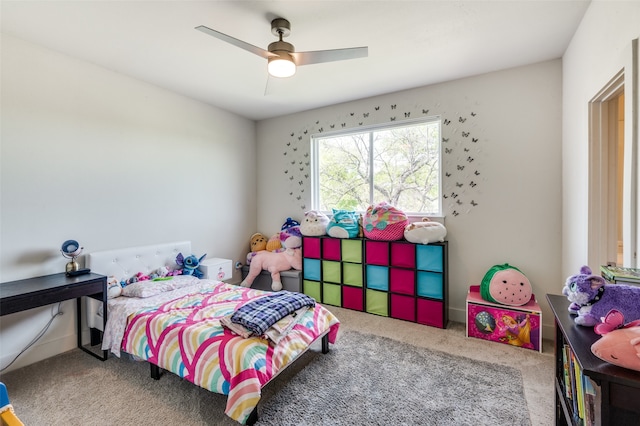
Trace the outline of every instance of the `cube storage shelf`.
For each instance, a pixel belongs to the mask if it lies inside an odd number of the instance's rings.
[[[415,244],[404,241],[380,241],[360,238],[354,239],[341,239],[325,236],[315,237],[303,237],[302,251],[303,261],[303,276],[302,291],[321,303],[441,328],[445,328],[448,320],[448,243]]]

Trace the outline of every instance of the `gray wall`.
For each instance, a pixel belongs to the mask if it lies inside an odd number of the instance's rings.
[[[631,124],[635,113],[636,123],[640,118],[640,109],[638,105],[633,105],[631,64],[632,56],[631,50],[632,40],[640,37],[640,2],[626,1],[591,2],[591,4],[563,57],[563,153],[562,157],[563,179],[563,219],[562,223],[563,237],[562,269],[564,277],[577,273],[580,267],[588,263],[588,187],[590,160],[589,155],[589,103],[619,71],[625,69],[625,137],[631,134]],[[592,270],[597,271],[600,265],[591,264]],[[640,68],[640,63],[635,63],[635,69]],[[635,158],[636,168],[639,161]]]
[[[245,258],[248,243],[241,231],[256,228],[255,125],[252,121],[76,59],[3,35],[2,39],[1,206],[0,282],[64,271],[65,260],[58,250],[65,239],[77,239],[85,248],[85,252],[190,239],[195,254],[239,260]],[[44,326],[51,316],[52,306],[2,317],[0,328],[1,365],[5,366]],[[54,321],[46,335],[11,367],[23,365],[75,347],[75,303],[65,302],[62,307],[65,314]]]
[[[469,285],[479,284],[487,270],[495,264],[509,263],[521,269],[529,279],[542,306],[545,337],[551,338],[553,321],[544,296],[548,293],[558,293],[563,284],[560,279],[561,229],[561,63],[560,59],[522,67],[305,112],[258,122],[258,231],[270,235],[277,231],[288,215],[300,220],[305,210],[310,208],[310,189],[308,160],[310,135],[324,130],[355,127],[429,115],[441,115],[443,135],[449,141],[443,144],[443,193],[448,196],[443,205],[449,242],[450,300],[450,319],[465,322],[465,300]]]

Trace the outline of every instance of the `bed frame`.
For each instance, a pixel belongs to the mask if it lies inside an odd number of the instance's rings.
[[[109,276],[114,275],[118,277],[132,276],[138,272],[149,273],[163,266],[171,266],[176,267],[175,260],[179,252],[191,254],[191,241],[186,241],[175,242],[103,251],[88,254],[85,261],[86,265],[93,272]],[[98,310],[101,305],[98,301],[86,297],[87,303],[87,320],[91,333],[91,344],[97,344],[103,330],[103,324],[102,317],[97,314]],[[324,355],[329,352],[328,330],[316,339],[312,344],[321,339],[321,350]],[[156,380],[160,379],[163,369],[149,362],[151,377]],[[257,405],[247,420],[247,425],[253,425],[258,419]],[[294,364],[309,348],[303,351],[288,365]],[[262,388],[272,382],[286,367],[271,378]]]

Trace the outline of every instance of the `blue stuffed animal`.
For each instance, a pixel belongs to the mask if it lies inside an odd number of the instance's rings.
[[[204,276],[203,272],[199,268],[200,262],[206,257],[206,253],[199,258],[194,255],[190,255],[186,257],[183,256],[182,253],[179,253],[176,258],[176,263],[183,268],[182,275],[192,275],[199,279]]]
[[[359,235],[360,226],[358,221],[359,217],[355,211],[333,209],[333,217],[329,222],[326,229],[328,235],[337,238],[355,238]]]

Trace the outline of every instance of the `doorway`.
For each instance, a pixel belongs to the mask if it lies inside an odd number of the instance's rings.
[[[632,177],[636,172],[630,161],[633,155],[631,146],[625,146],[624,97],[625,78],[622,70],[590,101],[589,106],[589,189],[590,198],[589,203],[589,264],[593,266],[608,264],[614,264],[618,266],[635,267],[635,252],[628,248],[636,246],[630,239],[635,233],[635,222],[630,219],[635,216],[635,181]]]

